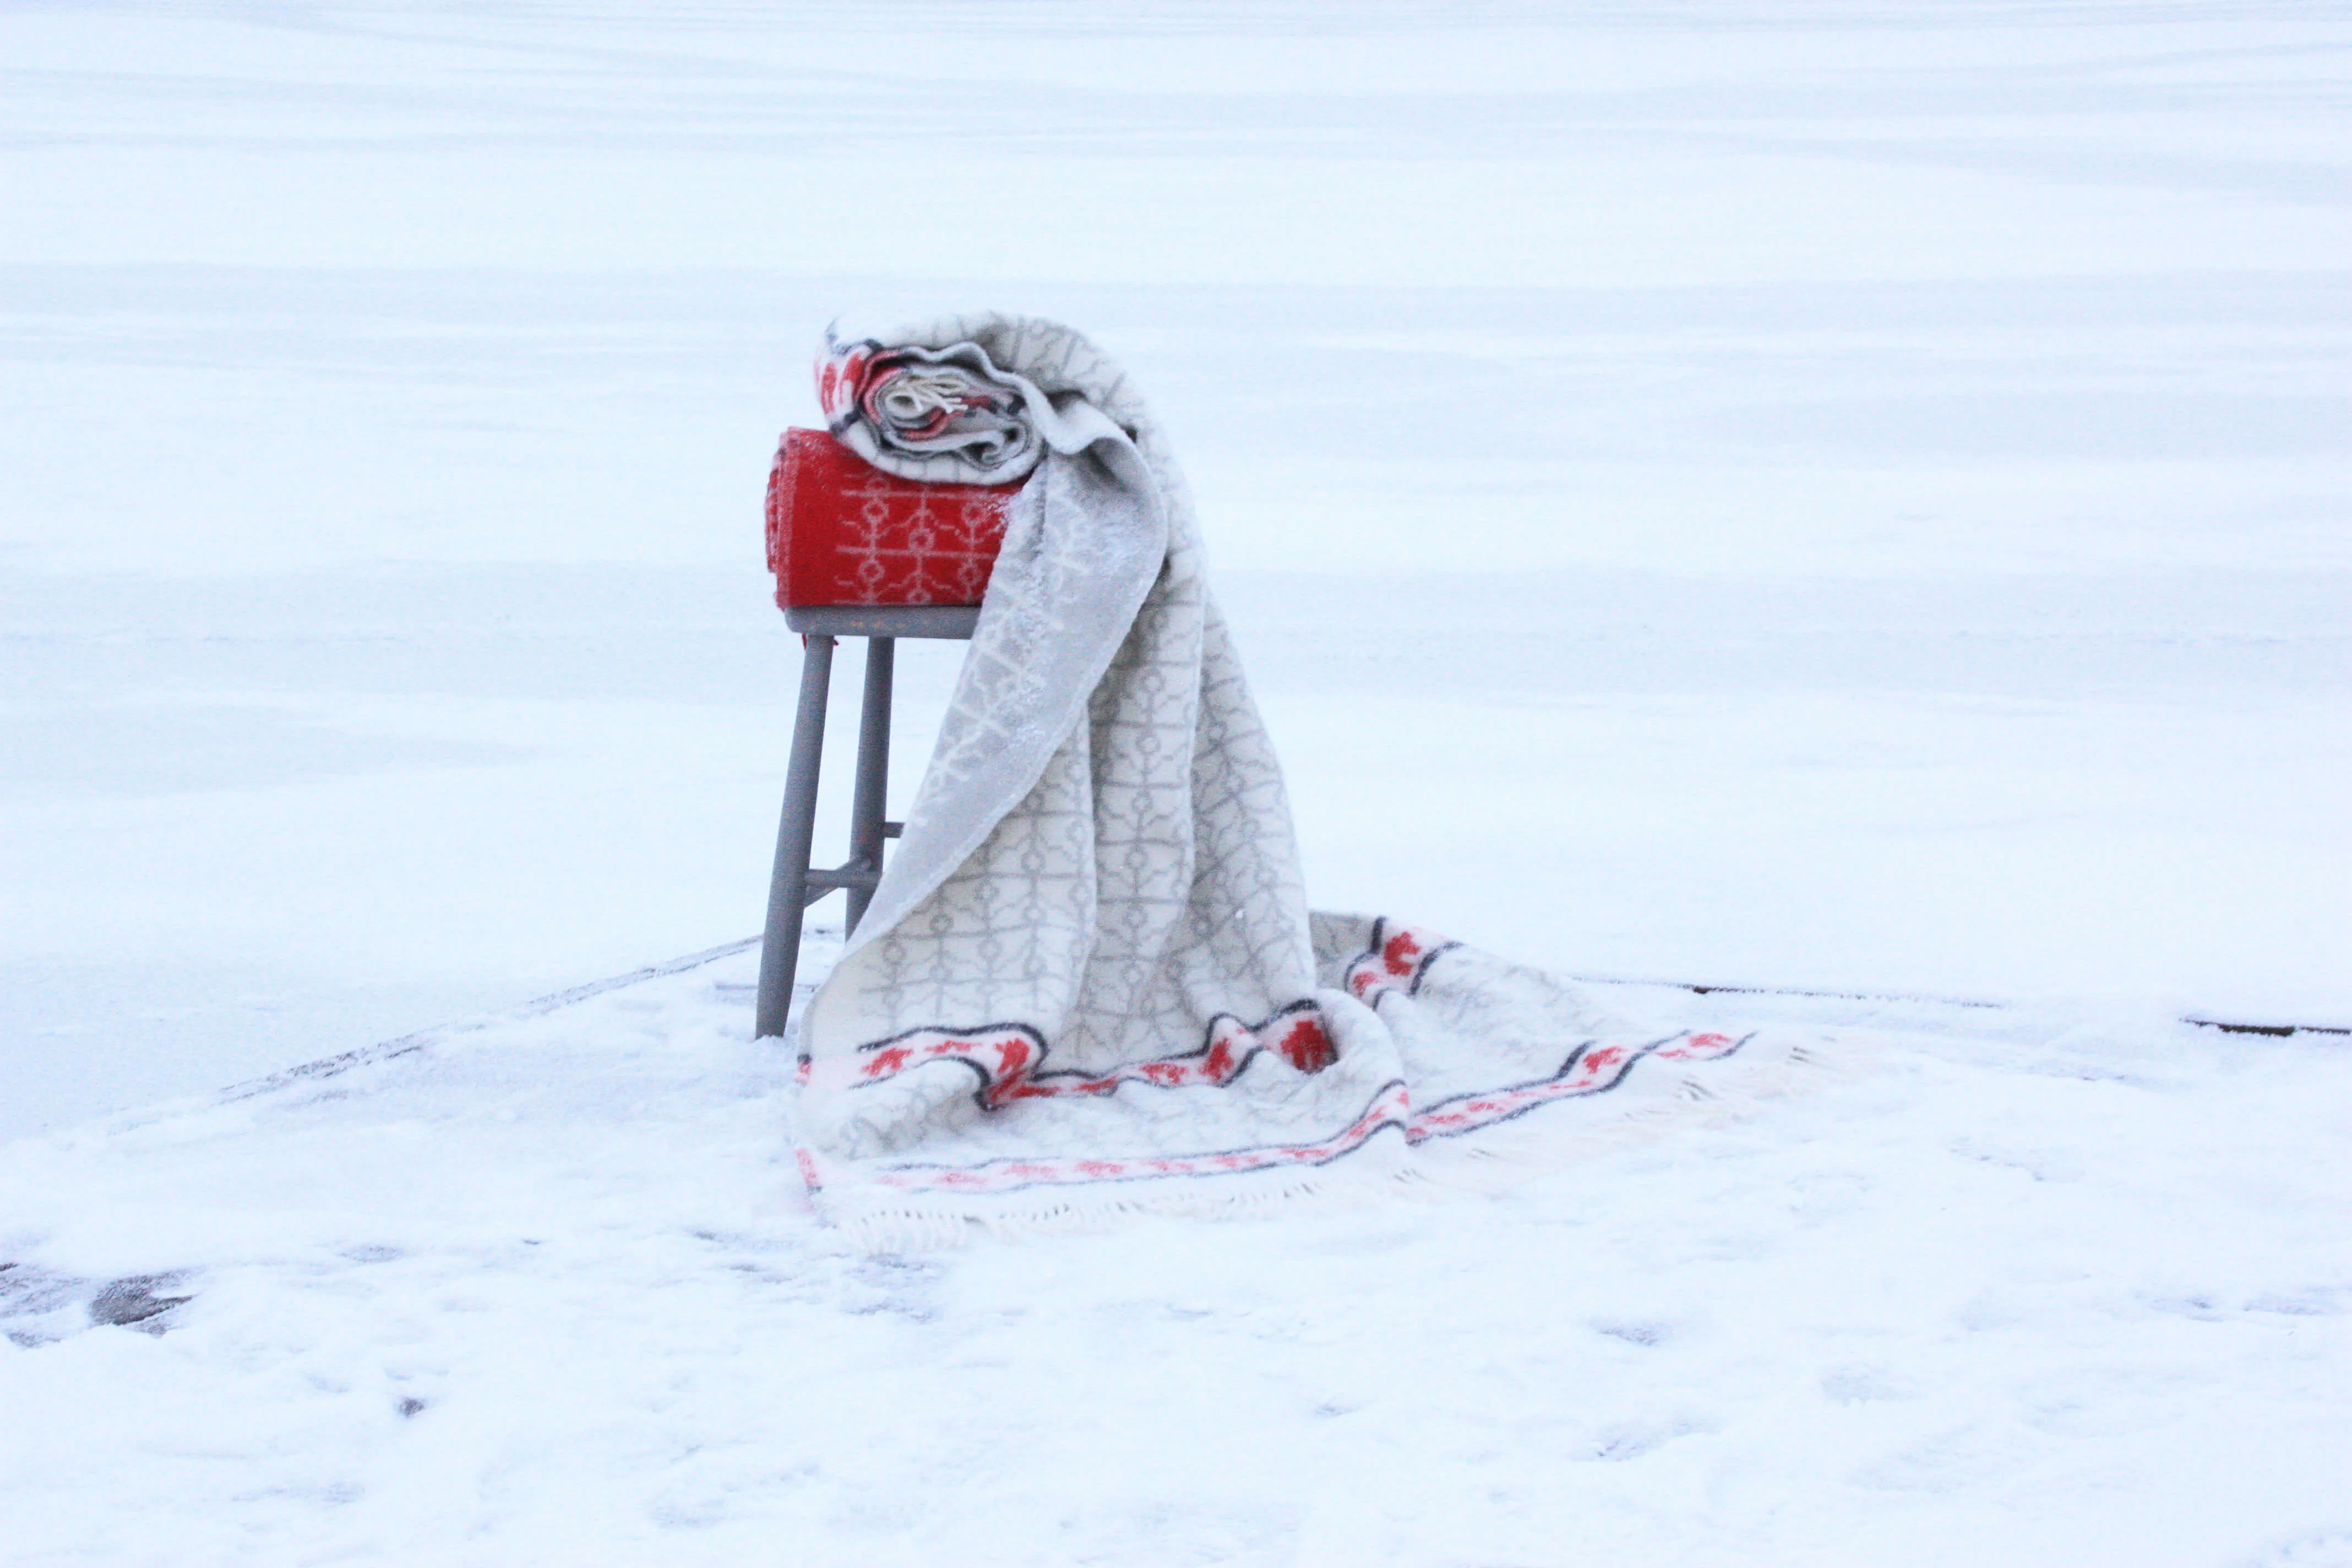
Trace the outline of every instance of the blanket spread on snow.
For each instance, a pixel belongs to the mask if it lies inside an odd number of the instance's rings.
[[[1651,1033],[1606,1015],[1572,985],[1395,921],[1308,913],[1280,769],[1206,584],[1190,503],[1163,440],[1125,376],[1076,331],[1037,320],[982,315],[861,341],[831,340],[819,365],[819,397],[834,435],[882,468],[912,479],[1022,484],[943,731],[874,901],[801,1019],[802,1087],[795,1117],[802,1169],[821,1208],[839,1222],[887,1235],[1139,1208],[1207,1209],[1361,1180],[1426,1174],[1484,1149],[1561,1146],[1688,1110],[1712,1110],[1780,1084],[1810,1059],[1800,1042],[1717,1033]]]

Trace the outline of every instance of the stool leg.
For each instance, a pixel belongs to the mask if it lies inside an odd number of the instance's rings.
[[[851,822],[850,864],[878,878],[882,868],[895,643],[891,637],[868,638]],[[855,931],[873,897],[872,886],[848,888],[846,930]]]
[[[763,1037],[783,1036],[791,1004],[805,905],[819,773],[835,638],[812,634],[804,638],[804,661],[772,879],[757,996],[755,1037]]]

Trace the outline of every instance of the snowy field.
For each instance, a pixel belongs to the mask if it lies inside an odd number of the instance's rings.
[[[2022,1564],[2340,1568],[2352,1553],[2352,1038],[2223,1034],[2180,1018],[2352,1027],[2352,319],[2345,5],[1821,0],[817,5],[15,3],[0,7],[0,1563],[478,1563]],[[759,925],[796,658],[759,567],[759,492],[777,430],[814,419],[805,363],[825,323],[992,306],[1068,319],[1136,373],[1188,462],[1219,585],[1286,761],[1316,902],[1396,913],[1560,973],[1909,998],[1616,993],[1655,1019],[1828,1024],[1875,1043],[1873,1075],[1496,1193],[869,1259],[812,1223],[789,1172],[782,1062],[749,1037],[748,952],[529,1015],[520,1002],[743,938]],[[922,735],[953,669],[940,647],[904,656],[903,734]],[[226,1086],[423,1029],[416,1048],[225,1097]]]

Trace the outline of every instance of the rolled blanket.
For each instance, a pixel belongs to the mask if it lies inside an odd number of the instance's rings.
[[[869,338],[845,342],[830,332],[818,363],[818,396],[830,433],[874,465],[908,479],[977,484],[1008,484],[1029,476],[1049,448],[1073,454],[1100,437],[1118,433],[1079,390],[1064,386],[1058,401],[1026,376],[996,365],[979,344],[967,342],[935,347]]]
[[[1206,583],[1191,505],[1162,437],[1121,373],[1076,332],[1047,321],[989,314],[827,344],[818,382],[830,428],[880,467],[908,477],[996,482],[1027,466],[954,696],[899,843],[865,917],[800,1021],[799,1161],[820,1211],[883,1242],[1131,1209],[1207,1210],[1443,1170],[1472,1149],[1554,1152],[1685,1109],[1713,1111],[1784,1080],[1812,1058],[1801,1040],[1644,1029],[1608,1015],[1575,986],[1392,921],[1308,913],[1280,768]]]

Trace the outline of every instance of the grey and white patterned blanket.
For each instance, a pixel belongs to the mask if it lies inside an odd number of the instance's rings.
[[[1572,985],[1392,921],[1308,913],[1280,769],[1205,580],[1189,499],[1162,437],[1123,374],[1074,331],[1043,321],[987,314],[829,346],[819,368],[820,398],[833,433],[879,466],[914,479],[1005,483],[1024,473],[955,696],[898,847],[865,918],[800,1022],[803,1079],[795,1115],[802,1170],[823,1213],[886,1239],[1125,1210],[1204,1210],[1438,1170],[1470,1148],[1559,1148],[1692,1106],[1711,1110],[1781,1083],[1810,1059],[1801,1043],[1717,1034],[1652,1034],[1604,1014]]]

